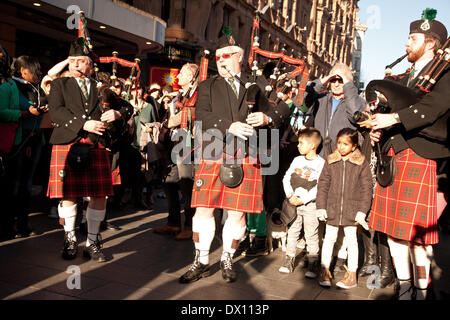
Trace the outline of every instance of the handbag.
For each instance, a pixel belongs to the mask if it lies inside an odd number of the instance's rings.
[[[14,142],[19,123],[15,122],[3,122],[1,123],[0,124],[0,152],[7,154],[10,152],[14,144]]]
[[[75,171],[80,172],[85,170],[89,168],[90,162],[90,156],[89,151],[93,146],[90,144],[74,143],[71,147],[67,156],[67,162],[71,169]]]
[[[280,217],[281,222],[287,227],[296,219],[297,215],[297,207],[292,205],[289,201],[290,200],[286,198],[283,202]]]
[[[222,183],[226,186],[230,188],[234,188],[238,186],[242,183],[244,174],[243,168],[242,164],[232,163],[231,164],[227,163],[222,163],[219,170],[219,178]]]
[[[378,158],[377,165],[376,174],[376,178],[379,184],[383,187],[389,186],[393,183],[394,179],[396,166],[395,157],[386,155],[387,154],[382,154],[380,148],[379,143],[377,143]]]

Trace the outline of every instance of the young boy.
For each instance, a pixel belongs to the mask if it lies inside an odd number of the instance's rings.
[[[308,269],[305,275],[308,278],[317,278],[317,266],[319,254],[319,237],[318,232],[319,222],[317,218],[315,201],[317,192],[317,182],[321,173],[325,160],[315,152],[322,141],[320,133],[317,129],[311,128],[307,128],[299,132],[298,144],[298,148],[300,155],[293,160],[283,179],[283,187],[288,200],[292,205],[297,207],[297,217],[288,229],[286,256],[284,262],[279,271],[283,273],[292,273],[294,269],[294,264],[297,242],[304,223],[304,231],[307,247]]]

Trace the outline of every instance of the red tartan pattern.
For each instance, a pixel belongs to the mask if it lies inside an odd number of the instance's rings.
[[[238,247],[240,242],[240,239],[234,239],[232,240],[231,249],[237,250]]]
[[[309,72],[308,68],[305,67],[303,70],[301,78],[298,84],[298,92],[297,94],[295,103],[299,105],[302,105],[304,101],[306,87],[309,79]]]
[[[417,279],[426,279],[427,277],[426,270],[425,266],[416,266],[416,271]]]
[[[219,177],[220,161],[206,160],[202,160],[195,175],[192,197],[191,207],[218,208],[226,209],[234,211],[250,213],[259,213],[263,210],[262,187],[262,177],[260,171],[260,166],[259,162],[252,164],[248,157],[243,160],[244,177],[242,182],[237,188],[229,188],[222,184]]]
[[[75,173],[66,163],[66,158],[72,144],[67,145],[54,145],[52,149],[47,197],[51,198],[72,199],[80,197],[103,197],[113,195],[112,180],[112,175],[110,165],[109,152],[105,149],[100,147],[90,149],[90,166],[86,171],[79,173]]]
[[[112,171],[112,184],[115,185],[121,185],[121,184],[120,167],[118,166],[117,168]]]
[[[199,243],[199,232],[193,232],[192,234],[192,238],[194,243]]]
[[[63,218],[59,218],[59,223],[61,226],[65,226],[65,219]]]
[[[384,188],[377,184],[372,207],[372,211],[369,226],[371,229],[385,233],[394,238],[405,240],[424,245],[434,244],[438,243],[437,204],[436,162],[419,156],[411,149],[406,149],[395,155],[396,163],[396,175],[392,185]],[[387,154],[394,155],[392,147]]]

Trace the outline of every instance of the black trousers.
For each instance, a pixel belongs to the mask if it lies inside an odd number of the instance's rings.
[[[185,220],[184,225],[188,228],[192,228],[192,218],[195,212],[195,208],[191,208],[192,191],[194,180],[194,164],[176,164],[170,163],[169,165],[168,172],[164,179],[163,184],[168,203],[168,209],[169,213],[168,220],[168,224],[172,226],[181,226],[181,209],[178,191],[180,190],[184,198],[184,208]]]
[[[31,199],[33,177],[39,161],[42,147],[42,136],[40,132],[31,132],[24,130],[22,135],[23,143],[17,146],[15,145],[6,159],[5,164],[6,173],[1,182],[1,199],[6,209],[2,218],[2,225],[4,230],[11,231],[14,225],[14,219],[17,219],[16,224],[18,232],[26,232],[28,228],[28,212]]]

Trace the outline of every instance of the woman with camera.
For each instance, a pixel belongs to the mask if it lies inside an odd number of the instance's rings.
[[[36,58],[27,56],[21,56],[14,61],[12,67],[11,78],[0,86],[0,124],[2,130],[10,134],[2,137],[1,147],[3,154],[5,174],[2,180],[2,189],[1,196],[5,200],[1,202],[6,206],[3,227],[6,238],[19,237],[26,237],[35,234],[28,223],[28,208],[30,203],[33,177],[39,160],[43,140],[40,128],[43,113],[48,111],[45,95],[39,87],[41,75],[40,64]],[[16,217],[16,225],[14,229],[14,221]]]

